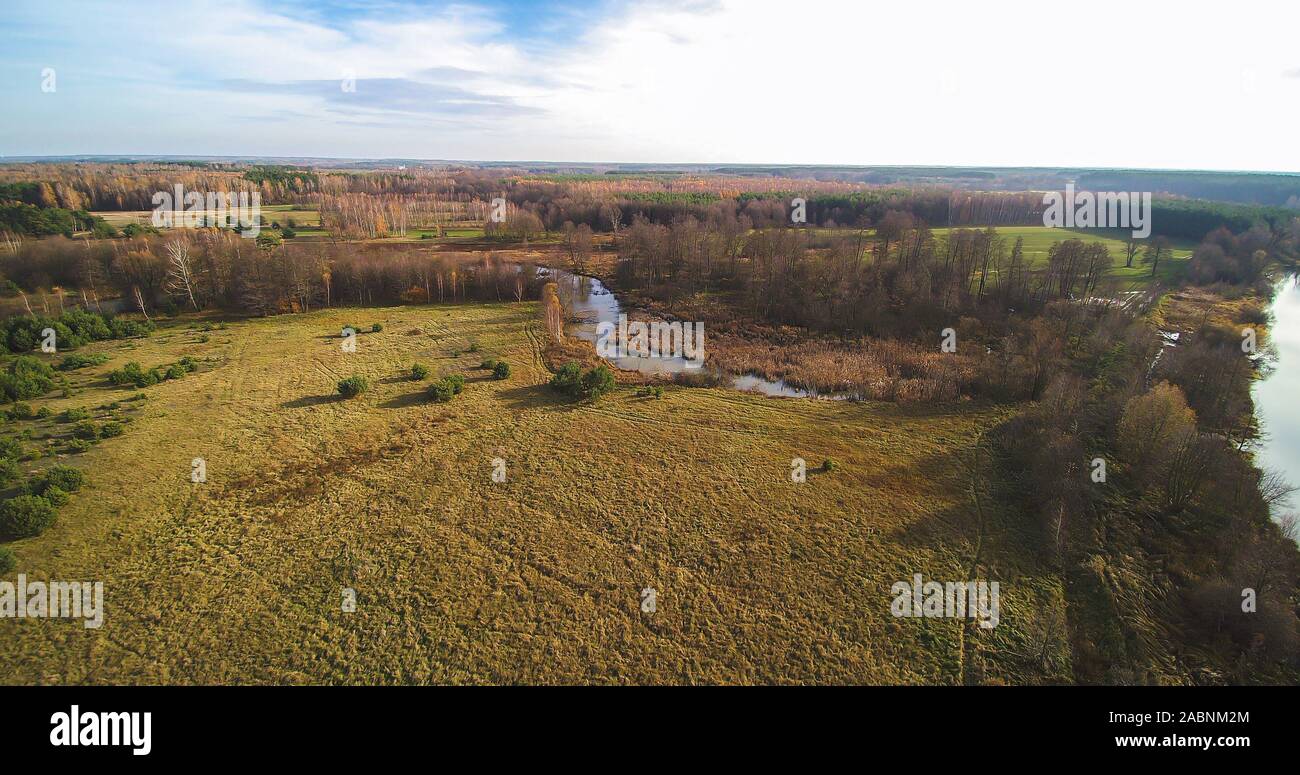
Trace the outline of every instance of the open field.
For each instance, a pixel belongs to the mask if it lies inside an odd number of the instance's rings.
[[[88,482],[45,535],[10,544],[28,578],[104,580],[106,621],[99,631],[68,620],[0,620],[0,680],[23,683],[722,682],[726,683],[1069,681],[1069,657],[1053,653],[1046,674],[1024,640],[1061,597],[1059,578],[1043,572],[1019,543],[1017,519],[993,505],[982,551],[988,577],[1002,580],[1001,625],[989,632],[953,619],[901,619],[890,616],[890,586],[920,569],[928,578],[963,579],[978,538],[959,460],[982,432],[1012,410],[969,403],[932,407],[763,398],[724,390],[672,389],[659,401],[621,390],[595,404],[571,404],[546,390],[533,304],[347,309],[233,322],[204,332],[193,318],[169,321],[149,339],[100,343],[83,349],[110,355],[108,363],[74,372],[75,395],[31,402],[55,411],[124,399],[137,391],[110,387],[102,376],[131,359],[150,366],[188,356],[210,360],[195,374],[148,388],[124,434],[64,460],[87,470]],[[406,372],[415,361],[468,378],[464,393],[448,404],[429,403]],[[60,432],[53,419],[6,423],[6,433],[32,430],[29,448]],[[355,372],[369,377],[372,390],[355,400],[337,400],[334,383]],[[791,483],[790,460],[798,455],[814,467],[831,457],[840,468]],[[385,328],[359,337],[356,354],[343,353],[336,335],[344,323]],[[515,369],[509,380],[491,380],[476,366],[483,357],[505,358]],[[206,459],[208,483],[190,483],[191,459]],[[657,612],[640,612],[640,590],[657,590]],[[340,611],[344,587],[357,590],[356,613]],[[492,460],[506,460],[507,482],[492,483]]]
[[[315,209],[301,209],[291,205],[262,205],[261,210],[264,222],[268,225],[275,221],[285,226],[291,218],[296,224],[295,228],[320,229],[320,213]],[[141,211],[113,211],[93,212],[92,215],[101,217],[113,226],[121,228],[131,223],[150,225],[152,217],[152,210]]]

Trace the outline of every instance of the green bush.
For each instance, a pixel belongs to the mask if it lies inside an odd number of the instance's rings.
[[[175,363],[168,367],[165,373],[165,379],[179,379],[185,376],[190,371],[185,366],[179,363]]]
[[[38,358],[24,355],[16,357],[0,375],[0,388],[8,400],[16,402],[41,396],[51,391],[54,386],[54,373],[50,366]]]
[[[430,373],[430,369],[426,366],[417,362],[411,368],[411,377],[413,380],[420,381],[426,379]]]
[[[510,365],[504,361],[498,361],[492,369],[494,378],[498,380],[503,380],[509,378],[511,371]]]
[[[382,332],[383,328],[382,324],[378,323],[373,323],[370,330],[374,333]]]
[[[99,439],[99,431],[93,422],[84,421],[76,424],[73,430],[73,434],[75,438],[91,441]]]
[[[575,362],[567,362],[559,369],[549,382],[550,387],[562,393],[575,397],[579,395],[582,375],[580,365]]]
[[[76,454],[82,453],[90,449],[91,443],[81,439],[74,438],[67,441],[64,448],[67,453]]]
[[[615,381],[612,371],[602,364],[595,367],[582,376],[581,393],[584,398],[594,399],[613,390],[615,386]]]
[[[823,462],[821,467],[823,471],[828,472],[832,472],[838,468],[838,464],[833,459],[827,458]]]
[[[44,495],[49,488],[53,487],[61,490],[66,493],[78,492],[82,487],[85,480],[84,473],[79,469],[71,466],[55,465],[46,471],[33,477],[28,481],[26,489],[30,494],[39,495]]]
[[[8,437],[0,438],[0,459],[6,459],[15,460],[20,459],[23,455],[23,449],[22,445],[18,440]]]
[[[39,419],[45,419],[53,415],[53,411],[47,406],[42,406],[36,411],[35,416]]]
[[[74,370],[92,366],[101,365],[108,361],[108,356],[101,354],[88,355],[76,354],[72,354],[64,357],[57,367],[58,370],[65,371]]]
[[[57,487],[48,487],[42,495],[51,505],[57,508],[66,505],[70,500],[70,494]]]
[[[15,402],[9,411],[8,414],[10,420],[29,420],[34,418],[36,413],[30,404],[19,402]]]
[[[463,391],[465,384],[465,379],[462,375],[456,374],[445,376],[444,381],[452,387],[454,394],[459,394]]]
[[[0,504],[0,534],[10,539],[20,539],[38,535],[50,527],[55,520],[56,511],[49,501],[42,497],[33,495],[20,495],[9,499]]]
[[[553,389],[575,398],[595,399],[615,388],[614,373],[602,364],[584,373],[576,362],[570,362],[563,365],[550,381],[550,385]]]
[[[113,338],[120,339],[146,336],[156,330],[156,325],[151,321],[146,320],[140,321],[116,317],[107,321]]]
[[[359,396],[367,391],[369,387],[368,380],[356,374],[338,382],[337,391],[346,398],[353,398]]]
[[[498,362],[494,359],[485,359],[480,363],[480,368],[488,370],[493,370]]]
[[[21,478],[21,470],[15,459],[9,458],[0,458],[0,488],[6,488],[12,485]]]
[[[100,429],[100,434],[101,438],[110,438],[122,435],[124,431],[124,427],[122,423],[114,421],[110,421],[103,424]]]
[[[477,353],[480,349],[480,345],[476,341],[472,341],[469,345],[466,352],[471,353]]]
[[[443,403],[450,402],[456,393],[454,386],[445,379],[433,383],[428,389],[426,394],[432,401]]]
[[[120,369],[111,371],[108,378],[111,384],[123,386],[130,385],[140,388],[156,384],[166,375],[157,368],[145,371],[139,363],[133,361],[127,363]]]
[[[61,421],[66,423],[86,421],[90,419],[91,415],[90,411],[84,408],[74,407],[65,410],[61,416]]]
[[[16,558],[11,549],[7,547],[0,546],[0,574],[6,574],[13,570],[16,566]]]

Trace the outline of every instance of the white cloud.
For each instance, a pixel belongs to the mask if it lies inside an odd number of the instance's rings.
[[[1300,114],[1300,87],[1291,40],[1300,13],[1291,2],[1185,3],[1172,9],[1111,0],[1069,5],[1013,0],[996,5],[949,1],[925,4],[754,0],[619,3],[592,17],[566,12],[565,23],[586,23],[575,35],[538,41],[514,38],[503,12],[461,5],[438,9],[398,6],[343,23],[247,0],[226,0],[187,6],[127,6],[108,16],[77,4],[52,17],[31,6],[15,14],[26,55],[94,59],[100,84],[119,111],[76,102],[77,66],[71,68],[67,103],[92,120],[40,132],[17,127],[9,152],[213,153],[556,160],[1137,166],[1300,170],[1300,148],[1291,140]],[[348,108],[316,87],[349,71],[377,90]],[[20,91],[14,122],[59,116],[59,103]]]

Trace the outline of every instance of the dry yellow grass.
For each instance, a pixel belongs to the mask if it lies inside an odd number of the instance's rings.
[[[106,613],[101,631],[61,620],[0,620],[0,683],[643,683],[956,682],[967,680],[1055,680],[1020,660],[1043,600],[1058,598],[1059,583],[1016,550],[1015,520],[994,507],[984,551],[1002,585],[1002,626],[979,637],[978,669],[960,660],[961,621],[897,619],[889,614],[890,584],[919,572],[930,578],[960,580],[976,539],[962,471],[953,462],[1009,410],[971,405],[924,407],[763,398],[722,390],[671,389],[658,401],[621,390],[597,404],[569,404],[548,392],[533,304],[336,310],[232,323],[203,343],[191,320],[167,324],[149,340],[94,346],[112,357],[74,397],[41,400],[55,411],[129,396],[102,383],[102,374],[132,359],[151,367],[186,355],[215,358],[216,367],[153,387],[124,437],[104,441],[77,459],[89,481],[46,534],[11,545],[28,578],[104,580]],[[463,394],[448,404],[429,404],[405,372],[416,362],[470,379]],[[384,331],[360,335],[356,354],[343,353],[335,334],[346,323],[384,325]],[[335,400],[335,382],[355,372],[369,377],[372,389],[357,400]],[[790,462],[798,455],[813,467],[832,457],[840,469],[791,483]],[[484,357],[505,358],[515,369],[509,380],[493,381],[476,367]],[[208,483],[189,482],[191,458],[207,460]],[[657,612],[640,612],[640,590],[657,590]],[[340,610],[344,587],[357,590],[356,613]],[[507,482],[492,482],[492,460],[507,462]],[[475,341],[482,350],[453,358]]]

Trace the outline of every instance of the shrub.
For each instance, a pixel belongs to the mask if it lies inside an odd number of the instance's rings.
[[[90,442],[80,439],[75,438],[67,441],[64,448],[66,452],[73,454],[78,454],[87,451],[91,446]]]
[[[100,434],[101,438],[110,438],[120,436],[124,431],[124,427],[122,423],[114,421],[110,421],[103,424],[100,429]]]
[[[16,559],[11,549],[7,547],[0,547],[0,574],[6,574],[13,570],[16,566]]]
[[[426,379],[430,373],[430,369],[426,366],[417,362],[411,368],[411,377],[413,380],[420,381]]]
[[[462,375],[456,374],[445,376],[444,379],[445,382],[452,387],[454,394],[459,394],[463,391],[465,384],[465,379]]]
[[[42,495],[51,505],[57,508],[66,505],[70,500],[70,494],[57,487],[48,487]]]
[[[510,365],[504,361],[498,361],[493,368],[493,375],[495,379],[502,380],[509,378],[511,371]]]
[[[568,362],[563,365],[551,379],[549,385],[559,392],[576,397],[579,395],[581,387],[581,366],[575,362]]]
[[[72,354],[64,357],[56,368],[62,371],[74,370],[97,365],[101,365],[108,361],[108,356],[101,354],[86,355],[80,354]]]
[[[139,363],[133,361],[127,363],[120,369],[110,372],[108,379],[113,385],[132,385],[136,387],[146,387],[158,383],[160,374],[157,369],[145,371]]]
[[[581,393],[584,398],[593,399],[613,390],[615,386],[614,376],[610,369],[602,364],[595,367],[582,376]]]
[[[9,363],[8,369],[0,373],[0,386],[8,400],[15,402],[38,397],[52,391],[54,384],[54,374],[50,366],[40,359],[30,356],[19,356]]]
[[[456,393],[455,387],[448,380],[444,379],[436,382],[428,388],[427,394],[430,399],[437,402],[444,403],[451,401]]]
[[[838,468],[838,464],[833,459],[827,458],[823,462],[821,467],[823,471],[828,472],[832,472]]]
[[[378,323],[373,323],[370,330],[374,333],[382,332],[383,328],[382,324]]]
[[[120,339],[146,336],[156,329],[156,325],[151,321],[146,320],[140,321],[116,317],[107,321],[113,338]]]
[[[31,494],[44,495],[46,490],[54,486],[67,493],[78,492],[82,487],[85,480],[84,474],[80,469],[70,466],[56,465],[41,474],[32,478],[28,483],[28,490]]]
[[[369,387],[368,381],[363,377],[357,375],[353,375],[339,382],[337,386],[338,392],[346,398],[353,398],[359,396],[367,391]]]
[[[480,368],[488,370],[493,370],[498,362],[494,359],[485,359],[480,363]]]
[[[184,365],[177,363],[168,367],[165,373],[165,379],[179,379],[185,376],[190,371]]]
[[[35,417],[35,411],[29,404],[18,402],[13,405],[9,411],[9,420],[29,420]]]
[[[52,525],[56,516],[55,510],[49,501],[42,497],[33,495],[18,495],[0,504],[0,535],[13,539],[25,538],[39,535]]]
[[[75,438],[91,441],[99,439],[99,430],[92,422],[86,421],[76,423],[73,432]]]
[[[479,344],[475,341],[472,341],[465,352],[474,353],[479,352],[480,348]]]
[[[23,453],[23,449],[21,443],[15,439],[6,437],[0,439],[0,459],[7,459],[16,460],[22,457]]]
[[[21,471],[15,459],[9,458],[0,458],[0,488],[6,488],[18,481],[21,477]]]
[[[69,408],[62,413],[61,418],[61,422],[80,422],[90,419],[91,415],[90,411],[84,408]]]
[[[43,406],[37,410],[35,416],[40,419],[45,419],[51,416],[54,412],[47,406]]]

